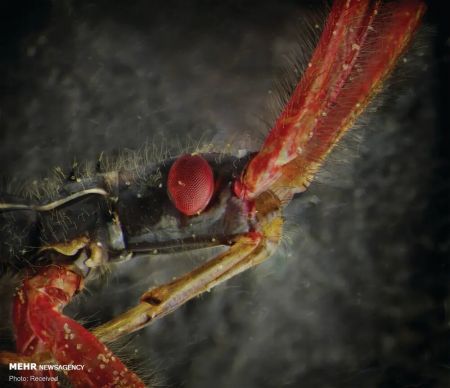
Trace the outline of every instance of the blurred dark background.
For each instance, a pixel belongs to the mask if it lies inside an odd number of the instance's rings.
[[[430,2],[425,22],[413,48],[391,79],[388,89],[347,142],[337,150],[312,188],[287,208],[286,240],[275,258],[194,301],[154,325],[116,345],[116,351],[156,385],[179,387],[442,387],[450,386],[448,293],[449,267],[449,47],[448,14],[443,1]],[[319,34],[307,32],[325,18],[326,3],[313,1],[136,1],[58,1],[33,0],[0,2],[0,175],[10,180],[42,180],[57,165],[68,171],[74,161],[95,160],[101,152],[113,154],[122,149],[137,149],[146,141],[162,142],[171,148],[191,142],[232,143],[234,149],[250,145],[257,149],[273,116],[267,113],[277,89],[275,80],[283,78],[291,56],[307,57]],[[116,269],[106,277],[92,283],[68,312],[92,327],[131,307],[150,285],[163,282],[210,256],[203,252],[199,257],[188,255],[140,259]],[[1,312],[7,322],[8,296],[13,290],[9,278],[2,277],[0,289],[4,294]],[[7,323],[0,332],[2,348],[12,347]]]

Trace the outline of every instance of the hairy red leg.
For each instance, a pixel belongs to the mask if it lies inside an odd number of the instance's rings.
[[[381,84],[389,74],[404,51],[418,25],[425,10],[425,2],[418,0],[400,0],[384,4],[380,1],[360,0],[335,0],[317,47],[307,68],[286,106],[268,136],[261,150],[250,163],[236,189],[238,194],[247,198],[254,198],[260,193],[271,188],[287,188],[294,192],[304,191],[325,157],[343,134],[354,122],[381,87]]]
[[[17,352],[22,355],[33,356],[38,359],[49,352],[59,365],[82,365],[83,369],[66,371],[68,376],[74,386],[81,387],[91,386],[100,387],[113,387],[117,386],[136,387],[144,387],[143,382],[120,361],[112,352],[92,334],[78,323],[62,314],[62,310],[70,301],[73,296],[82,287],[82,280],[80,276],[67,268],[55,266],[43,268],[38,274],[26,279],[14,298],[13,305],[13,322],[15,327]],[[37,364],[37,371],[22,371],[21,375],[29,378],[33,376],[48,377],[55,376],[54,372],[46,371],[40,371]],[[57,386],[53,382],[33,382],[29,380],[22,385],[28,387],[42,387]]]

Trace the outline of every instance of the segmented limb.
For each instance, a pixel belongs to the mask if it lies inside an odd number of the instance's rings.
[[[49,267],[25,282],[14,299],[14,321],[16,329],[18,354],[7,352],[0,352],[0,362],[49,362],[51,357],[61,364],[84,364],[87,368],[82,372],[70,372],[69,376],[77,387],[95,383],[97,375],[103,383],[120,375],[121,379],[119,383],[124,379],[138,387],[142,384],[134,374],[128,371],[122,363],[99,341],[112,341],[122,336],[133,332],[170,313],[191,299],[269,258],[276,249],[282,236],[283,219],[280,214],[280,201],[270,193],[264,193],[253,204],[256,211],[255,216],[258,222],[258,230],[239,236],[229,250],[187,274],[170,283],[151,289],[142,296],[140,304],[105,324],[94,329],[92,334],[71,319],[63,316],[60,312],[80,287],[80,277],[69,269],[58,267]],[[40,343],[39,349],[33,344]]]
[[[269,258],[275,250],[281,238],[283,221],[279,213],[280,201],[268,192],[259,197],[255,204],[259,225],[258,230],[238,237],[230,249],[187,274],[167,284],[151,289],[142,296],[140,304],[105,324],[93,330],[94,334],[103,341],[112,341],[125,334],[133,332],[170,313],[191,299]]]
[[[41,269],[34,277],[26,278],[14,298],[13,305],[13,322],[15,330],[17,351],[19,356],[24,356],[24,360],[33,359],[35,363],[50,356],[60,365],[83,365],[82,370],[70,370],[66,372],[73,385],[78,387],[95,386],[114,387],[112,386],[144,387],[143,382],[120,361],[112,352],[92,334],[78,323],[62,314],[62,310],[82,286],[82,278],[74,272],[64,267],[52,266]],[[55,382],[32,382],[30,377],[54,377],[56,372],[45,370],[40,370],[37,364],[37,370],[23,371],[19,372],[29,381],[23,383],[24,387],[40,387],[57,386]]]
[[[317,47],[307,68],[286,106],[270,132],[261,150],[250,163],[236,189],[237,194],[245,198],[252,198],[269,189],[288,188],[292,193],[304,191],[326,156],[341,137],[366,107],[372,98],[380,89],[382,83],[391,72],[399,58],[403,54],[426,9],[424,2],[419,0],[400,0],[384,4],[379,1],[361,0],[335,0]]]
[[[305,190],[323,160],[339,139],[353,123],[377,92],[408,44],[425,10],[424,2],[417,0],[401,0],[383,5],[379,1],[359,0],[336,0],[333,6],[321,38],[309,65],[282,114],[276,122],[261,150],[250,163],[236,187],[236,192],[242,197],[260,204],[255,208],[263,215],[258,229],[238,238],[228,251],[186,275],[170,283],[151,290],[144,294],[139,305],[95,330],[94,334],[103,340],[109,341],[139,329],[158,318],[163,317],[187,301],[268,258],[278,244],[281,235],[282,221],[281,216],[261,210],[270,202],[268,190],[286,189],[291,193]],[[142,386],[142,382],[118,360],[91,334],[77,323],[62,315],[61,311],[81,285],[79,276],[65,268],[51,267],[25,282],[15,299],[14,312],[19,357],[24,356],[23,360],[45,358],[48,353],[59,363],[78,363],[86,365],[87,370],[68,373],[77,386],[93,385],[96,377],[111,385],[119,375],[127,380],[121,384]],[[10,354],[3,358],[13,358]]]

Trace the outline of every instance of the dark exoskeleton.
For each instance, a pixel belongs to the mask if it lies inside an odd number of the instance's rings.
[[[46,198],[27,203],[20,199],[4,196],[0,200],[0,262],[3,267],[25,267],[25,279],[13,299],[13,324],[16,336],[16,353],[0,352],[0,363],[31,361],[86,365],[86,370],[70,371],[69,377],[74,386],[145,386],[140,378],[128,369],[103,343],[135,331],[173,311],[189,300],[269,258],[278,247],[283,235],[283,209],[296,194],[305,191],[327,155],[367,106],[406,49],[425,11],[425,4],[419,0],[401,0],[397,2],[335,0],[319,41],[308,66],[259,151],[241,158],[219,154],[187,155],[136,169],[114,169],[79,178],[48,191]],[[94,268],[110,262],[127,260],[134,255],[168,253],[226,244],[226,250],[188,273],[144,293],[138,305],[90,332],[61,311],[83,287],[84,279]],[[42,378],[55,376],[53,371],[40,371]],[[29,371],[21,371],[23,377],[31,376]]]
[[[52,263],[67,264],[73,263],[85,276],[94,267],[131,258],[134,254],[162,254],[221,245],[229,245],[237,235],[248,232],[251,227],[245,203],[233,193],[232,184],[238,177],[250,156],[240,158],[215,153],[201,154],[212,168],[215,185],[213,195],[205,210],[194,217],[186,216],[175,208],[167,191],[167,176],[175,159],[166,160],[143,167],[140,172],[124,169],[118,171],[98,172],[90,176],[76,178],[70,175],[53,194],[51,199],[42,199],[38,202],[24,202],[23,198],[3,195],[0,205],[0,257],[2,268],[13,267],[18,269],[28,266],[40,266]],[[97,255],[79,249],[89,241],[94,241],[99,250]],[[97,248],[86,246],[90,250]]]

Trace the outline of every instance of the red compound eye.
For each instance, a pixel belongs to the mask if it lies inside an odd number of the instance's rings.
[[[183,155],[177,159],[171,167],[169,172],[167,185],[170,198],[176,208],[182,213],[189,216],[201,212],[208,204],[212,196],[214,187],[214,179],[212,169],[206,160],[198,155]]]

